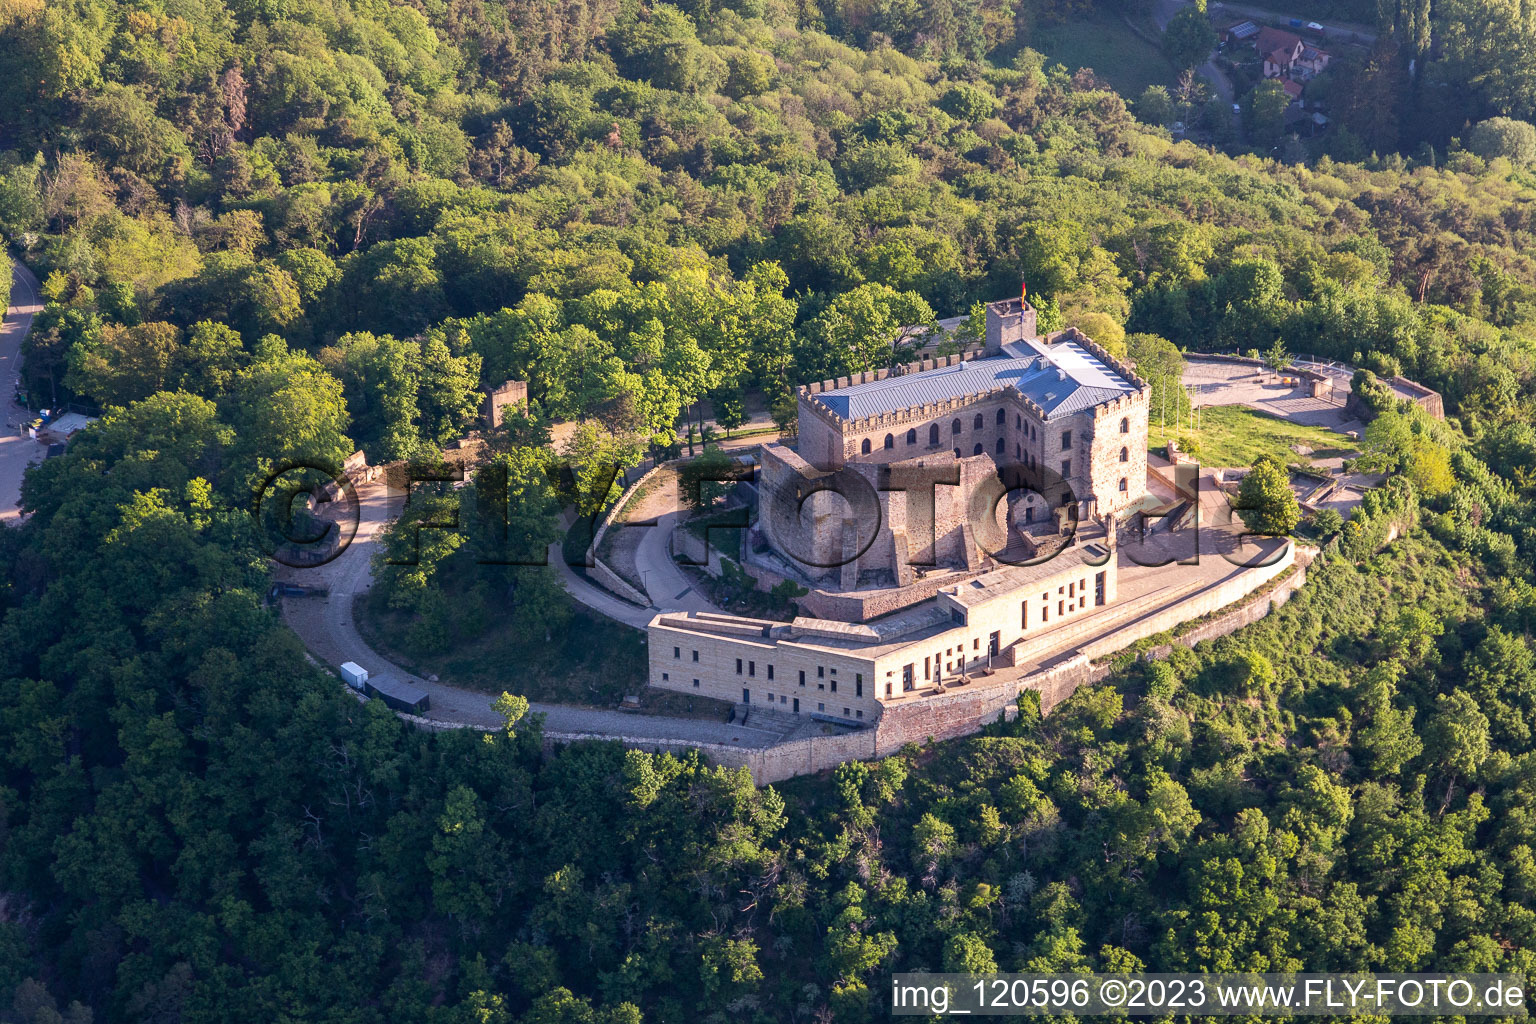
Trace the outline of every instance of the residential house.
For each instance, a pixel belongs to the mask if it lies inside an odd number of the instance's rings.
[[[1301,54],[1293,64],[1291,71],[1292,76],[1301,80],[1306,81],[1325,70],[1329,63],[1331,58],[1328,52],[1309,45],[1304,45]]]
[[[1288,76],[1307,48],[1302,39],[1294,34],[1266,26],[1257,35],[1255,42],[1258,53],[1263,57],[1263,75],[1268,78]]]

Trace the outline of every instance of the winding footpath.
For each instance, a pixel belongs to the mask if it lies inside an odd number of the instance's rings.
[[[302,569],[280,568],[279,578],[308,586],[329,587],[328,596],[284,599],[284,618],[316,659],[331,666],[352,660],[374,675],[387,672],[428,692],[432,709],[423,717],[446,726],[497,728],[502,722],[491,706],[494,695],[424,679],[394,663],[369,646],[358,631],[354,616],[354,600],[372,587],[371,558],[389,523],[399,514],[404,495],[390,490],[384,476],[358,487],[359,519],[356,534],[344,553],[324,566]],[[769,746],[783,737],[782,732],[696,719],[684,719],[570,705],[533,702],[529,711],[544,715],[544,734],[556,739],[598,738],[621,739],[639,747],[656,743],[713,744],[747,748]],[[640,630],[659,609],[638,607],[612,596],[579,576],[565,564],[559,544],[553,544],[548,552],[563,585],[576,601]],[[518,693],[517,667],[507,666],[506,690]],[[637,632],[633,642],[644,643],[644,632]]]

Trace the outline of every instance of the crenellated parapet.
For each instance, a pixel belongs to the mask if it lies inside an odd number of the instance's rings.
[[[1150,392],[1150,387],[1143,390],[1127,394],[1102,403],[1092,409],[1093,420],[1098,421],[1128,415],[1138,411],[1146,406]]]
[[[1038,417],[1044,418],[1044,410],[1032,400],[1020,394],[1008,384],[997,388],[961,395],[939,402],[922,404],[865,418],[845,420],[828,410],[833,422],[841,428],[845,434],[857,435],[884,430],[894,430],[971,410],[977,404],[990,400],[1002,399],[1013,402]]]
[[[1053,333],[1045,338],[1049,342],[1064,340],[1073,341],[1141,390],[1148,390],[1150,386],[1147,381],[1139,376],[1131,365],[1111,354],[1100,345],[1075,327],[1069,327],[1061,331]]]
[[[983,349],[977,347],[966,353],[959,353],[941,357],[933,357],[907,363],[894,368],[881,368],[804,385],[797,388],[797,394],[816,410],[828,414],[828,422],[839,423],[843,422],[842,418],[814,397],[823,393],[862,384],[885,380],[891,377],[923,372],[957,365],[983,356]]]

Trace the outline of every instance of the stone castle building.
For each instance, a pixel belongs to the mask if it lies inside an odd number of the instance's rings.
[[[874,724],[885,706],[927,698],[978,673],[1031,664],[1031,658],[1062,638],[1063,624],[1114,603],[1117,590],[1117,522],[1146,500],[1149,386],[1131,369],[1074,328],[1039,337],[1034,309],[1018,298],[987,306],[985,347],[973,352],[801,387],[797,447],[767,444],[762,452],[757,523],[747,543],[812,590],[801,606],[838,608],[785,623],[697,612],[658,614],[648,628],[651,686],[850,724]],[[764,584],[763,560],[745,565]]]
[[[957,357],[809,385],[800,389],[798,450],[770,443],[762,454],[759,529],[767,544],[808,580],[846,592],[875,583],[908,586],[924,566],[979,570],[998,552],[1037,545],[1031,534],[1060,528],[1062,515],[1082,523],[1126,514],[1145,498],[1149,387],[1131,369],[1074,328],[1039,338],[1034,310],[1018,298],[988,305],[986,346],[969,359]],[[842,485],[818,494],[806,481],[839,470]]]

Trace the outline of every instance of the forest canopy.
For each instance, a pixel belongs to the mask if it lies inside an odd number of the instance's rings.
[[[1181,141],[1086,69],[1061,67],[1030,46],[1039,27],[1091,12],[1086,3],[625,2],[19,1],[0,6],[0,233],[43,283],[22,382],[35,404],[99,411],[100,421],[26,477],[23,524],[0,533],[0,1020],[569,1022],[874,1020],[888,974],[904,969],[1531,970],[1536,926],[1534,652],[1536,538],[1536,184],[1527,157],[1536,93],[1530,20],[1487,0],[1383,10],[1384,83],[1417,58],[1411,134],[1353,158],[1290,159]],[[253,487],[285,460],[429,460],[472,425],[483,388],[527,380],[531,412],[492,438],[509,480],[542,513],[564,500],[548,475],[550,423],[578,423],[578,447],[631,464],[675,446],[702,399],[719,407],[904,359],[900,328],[965,314],[1025,282],[1038,307],[1144,362],[1174,395],[1181,350],[1274,350],[1350,361],[1374,419],[1363,456],[1390,478],[1347,524],[1329,523],[1308,583],[1284,609],[1236,636],[1117,669],[1043,718],[1032,704],[986,734],[771,788],[704,762],[593,743],[546,751],[536,714],[489,734],[419,731],[340,692],[263,602],[271,571],[250,507]],[[525,567],[477,578],[479,608],[514,595],[529,643],[565,619],[554,581]],[[1398,406],[1374,379],[1404,374],[1443,393],[1446,423]],[[425,621],[450,617],[427,573],[397,573],[401,607]],[[529,546],[554,540],[547,517],[516,524]],[[446,487],[412,514],[453,506]]]

